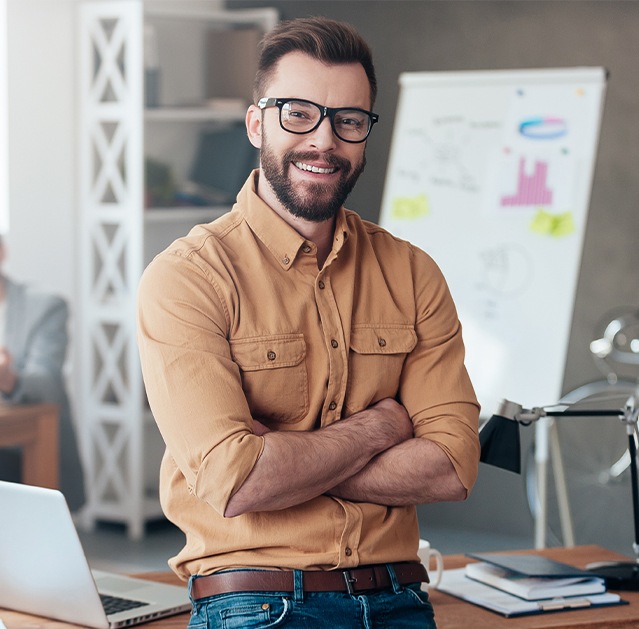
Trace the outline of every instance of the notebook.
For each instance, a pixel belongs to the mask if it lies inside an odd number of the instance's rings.
[[[602,593],[606,590],[604,580],[591,574],[584,576],[550,577],[532,577],[486,562],[469,563],[466,567],[466,576],[482,583],[502,590],[526,600],[540,600],[561,597],[586,596]]]
[[[0,607],[99,629],[123,627],[190,610],[190,603],[186,587],[163,584],[101,571],[91,571],[86,558],[64,497],[59,491],[15,483],[0,481]],[[106,611],[110,605],[122,605],[115,611]]]

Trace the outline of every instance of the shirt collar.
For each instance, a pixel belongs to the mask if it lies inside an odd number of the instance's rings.
[[[299,252],[306,243],[306,240],[263,201],[256,192],[259,170],[254,170],[246,182],[238,195],[238,205],[243,209],[247,223],[251,229],[270,251],[284,269],[290,269]],[[348,228],[344,208],[340,208],[336,222],[333,250],[335,255],[341,248],[348,237]]]

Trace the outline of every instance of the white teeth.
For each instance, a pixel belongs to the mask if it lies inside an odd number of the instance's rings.
[[[294,162],[295,166],[300,169],[306,171],[322,174],[330,174],[336,171],[336,168],[322,168],[315,166],[310,165],[300,162]]]

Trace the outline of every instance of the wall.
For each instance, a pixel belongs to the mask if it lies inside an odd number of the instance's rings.
[[[6,0],[0,0],[0,234],[6,233],[8,229],[9,214],[8,179],[8,114],[7,43],[7,9]]]
[[[9,250],[7,272],[21,280],[33,282],[73,299],[75,292],[75,131],[74,52],[76,35],[74,25],[75,0],[8,0],[8,49],[10,196],[10,233],[7,239]]]
[[[66,370],[70,403],[75,408],[76,393],[73,376],[75,347],[73,329],[76,306],[76,257],[75,104],[75,8],[77,0],[7,0],[8,50],[8,95],[9,213],[10,227],[6,238],[7,260],[3,270],[17,281],[24,281],[65,297],[70,303],[69,327],[71,331]]]

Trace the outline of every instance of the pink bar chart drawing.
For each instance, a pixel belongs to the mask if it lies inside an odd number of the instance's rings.
[[[547,183],[548,163],[541,161],[535,161],[534,168],[532,174],[527,174],[525,167],[525,159],[521,157],[519,163],[517,186],[515,194],[503,196],[501,199],[501,206],[508,206],[551,205],[553,194],[552,190],[548,188]]]

